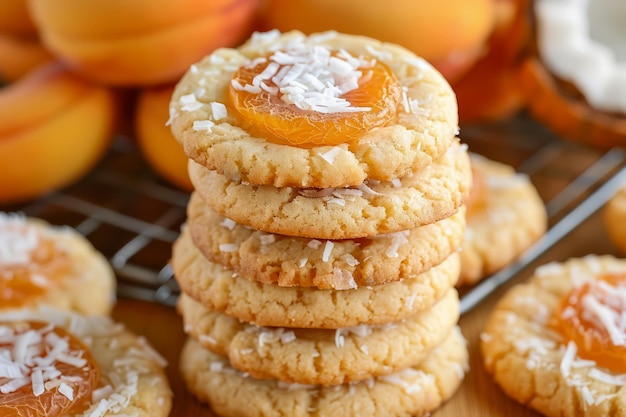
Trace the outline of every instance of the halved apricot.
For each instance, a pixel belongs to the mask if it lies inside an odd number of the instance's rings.
[[[250,131],[276,143],[306,147],[310,146],[335,145],[356,140],[364,133],[376,127],[384,126],[395,117],[397,107],[401,97],[401,88],[394,74],[385,64],[377,61],[371,66],[362,69],[362,75],[358,81],[358,87],[337,97],[349,101],[351,109],[327,112],[303,109],[282,99],[283,95],[280,91],[267,91],[279,89],[277,85],[272,79],[265,80],[266,88],[256,92],[241,89],[236,86],[254,85],[254,78],[263,73],[274,61],[268,59],[255,65],[240,67],[233,77],[234,82],[230,86],[230,95],[233,106],[239,112]],[[350,111],[360,107],[367,110]],[[279,71],[286,66],[280,65]]]

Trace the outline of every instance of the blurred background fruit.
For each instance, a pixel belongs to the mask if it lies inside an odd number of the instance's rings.
[[[137,143],[142,154],[155,172],[179,188],[188,191],[193,189],[191,182],[187,173],[187,166],[188,160],[181,146],[175,139],[166,123],[169,117],[169,104],[175,85],[169,85],[144,89],[140,92],[137,102],[135,121],[135,128]]]
[[[260,0],[216,0],[208,1],[186,0],[147,0],[137,1],[115,0],[58,0],[53,2],[46,0],[28,0],[29,9],[45,46],[74,70],[87,78],[99,83],[118,86],[146,86],[174,82],[186,71],[191,63],[198,61],[205,55],[220,46],[234,46],[248,36]]]
[[[265,29],[277,28],[282,31],[296,29],[308,33],[330,30],[348,33],[365,35],[382,40],[399,44],[418,54],[433,64],[450,81],[458,79],[475,61],[483,52],[484,43],[493,30],[495,15],[495,0],[389,0],[385,1],[335,0],[266,0],[262,12],[261,27]]]
[[[12,203],[34,198],[54,189],[65,186],[78,179],[91,169],[108,149],[115,117],[115,98],[110,90],[85,81],[57,63],[51,63],[34,70],[18,81],[0,90],[0,108],[2,112],[0,123],[0,203]]]

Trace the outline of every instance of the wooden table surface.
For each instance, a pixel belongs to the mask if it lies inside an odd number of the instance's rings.
[[[470,371],[455,396],[434,413],[432,417],[473,416],[479,417],[490,416],[529,417],[539,415],[507,398],[493,382],[483,369],[478,346],[479,335],[490,312],[503,292],[512,285],[528,277],[533,267],[553,260],[561,261],[573,256],[583,256],[590,253],[610,253],[617,254],[604,233],[599,211],[519,274],[510,282],[491,295],[482,303],[461,317],[460,325],[468,343],[470,354]],[[146,337],[170,362],[167,370],[175,395],[172,417],[212,417],[215,415],[205,406],[201,405],[187,394],[178,373],[178,354],[185,338],[182,328],[182,321],[173,308],[153,303],[121,299],[113,313],[116,319],[125,323],[130,328]]]

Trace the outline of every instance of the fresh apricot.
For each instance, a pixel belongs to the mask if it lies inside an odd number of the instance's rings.
[[[488,122],[507,119],[517,113],[525,106],[527,98],[521,80],[521,70],[525,49],[528,45],[530,34],[530,21],[527,15],[529,0],[497,0],[495,27],[485,46],[485,52],[465,74],[453,83],[459,106],[459,118],[462,123]]]
[[[401,45],[419,55],[436,66],[449,81],[456,79],[480,56],[484,43],[492,30],[495,16],[494,9],[494,0],[440,0],[435,2],[422,0],[405,0],[371,1],[349,0],[340,1],[330,0],[268,0],[262,13],[262,26],[266,29],[274,28],[284,31],[296,29],[308,34],[328,30],[367,36]]]
[[[149,1],[90,1],[66,0],[51,2],[43,0],[30,0],[29,4],[32,15],[39,29],[42,41],[56,56],[86,78],[108,85],[123,86],[146,86],[176,82],[189,67],[215,48],[223,46],[233,46],[249,35],[259,0],[224,0],[209,2],[167,0]]]
[[[160,175],[169,182],[186,191],[191,191],[193,188],[187,172],[188,159],[179,143],[175,139],[167,125],[169,102],[173,93],[175,85],[164,86],[144,89],[140,91],[136,107],[135,128],[137,143],[148,164]]]
[[[0,0],[0,32],[17,36],[30,37],[35,37],[37,33],[36,27],[31,19],[27,4],[27,0]]]
[[[38,197],[45,193],[68,185],[79,178],[91,169],[108,148],[115,116],[114,95],[110,90],[84,81],[58,63],[50,63],[29,73],[22,79],[0,90],[0,106],[3,110],[3,116],[0,120],[0,203],[20,202]]]
[[[46,63],[55,60],[50,52],[45,49],[37,39],[16,36],[10,34],[0,33],[0,81],[11,82],[16,81],[32,70]]]

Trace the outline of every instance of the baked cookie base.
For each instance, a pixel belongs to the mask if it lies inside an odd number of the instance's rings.
[[[256,416],[275,417],[290,416],[294,417],[327,416],[426,416],[454,394],[462,381],[468,368],[468,354],[465,340],[458,328],[454,329],[442,345],[436,349],[420,364],[397,373],[355,383],[329,387],[312,386],[286,383],[271,379],[256,379],[233,369],[225,358],[215,354],[204,348],[194,338],[189,338],[183,348],[180,362],[181,372],[189,391],[201,401],[208,404],[218,415],[248,417]]]

